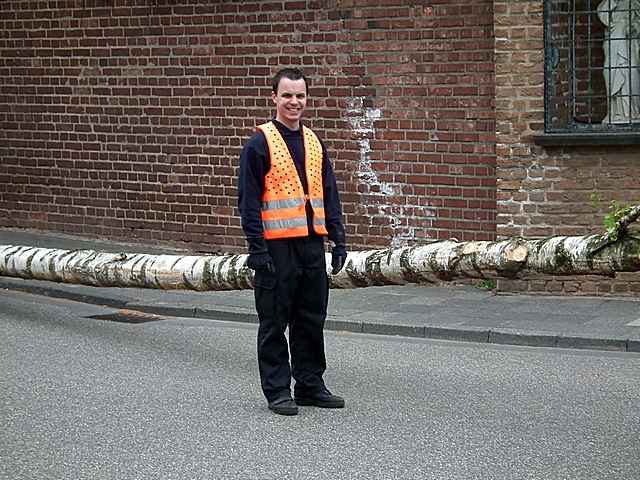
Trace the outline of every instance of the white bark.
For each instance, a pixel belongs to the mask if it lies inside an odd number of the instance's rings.
[[[164,289],[220,290],[252,289],[252,272],[245,265],[247,255],[197,256],[160,255],[119,253],[106,253],[89,250],[66,250],[39,248],[24,246],[0,246],[0,275],[106,287],[140,287]]]
[[[331,288],[349,288],[379,285],[438,282],[461,278],[525,277],[530,272],[564,275],[613,275],[617,272],[640,272],[640,241],[627,235],[617,242],[607,244],[605,236],[591,235],[582,237],[558,236],[540,240],[512,239],[499,242],[459,242],[451,240],[436,242],[421,246],[356,252],[350,252],[344,269],[337,275],[331,277]],[[103,253],[89,250],[61,250],[22,246],[0,245],[0,275],[106,287],[140,287],[164,289],[221,290],[251,289],[253,285],[253,272],[245,266],[247,255],[193,256]],[[326,264],[330,266],[330,254]]]

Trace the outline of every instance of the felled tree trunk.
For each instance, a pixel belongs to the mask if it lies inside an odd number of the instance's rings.
[[[426,245],[393,249],[350,252],[345,267],[339,274],[330,277],[332,288],[347,288],[412,283],[427,283],[448,281],[458,278],[523,278],[529,273],[541,273],[553,275],[598,275],[611,276],[618,272],[640,272],[640,241],[627,234],[612,243],[606,235],[579,236],[558,236],[540,240],[513,239],[497,242],[459,242],[451,240],[435,242]],[[6,245],[0,247],[0,275],[106,287],[139,287],[165,289],[220,290],[250,289],[253,285],[253,272],[246,267],[247,255],[191,256],[104,253],[87,250],[62,250]],[[331,257],[327,254],[327,266]]]

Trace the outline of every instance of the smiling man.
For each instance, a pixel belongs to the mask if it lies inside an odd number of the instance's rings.
[[[327,237],[334,243],[332,251],[332,274],[338,273],[344,265],[347,255],[340,201],[335,178],[326,148],[313,131],[302,124],[301,119],[307,104],[309,82],[300,69],[286,68],[275,74],[272,83],[272,99],[276,109],[276,118],[257,127],[257,133],[248,140],[241,153],[238,195],[242,225],[249,248],[248,266],[255,270],[255,300],[259,321],[257,344],[258,363],[262,389],[271,411],[283,415],[298,414],[298,405],[310,405],[327,408],[344,408],[344,399],[331,393],[324,384],[323,377],[326,367],[323,332],[327,312],[328,286],[323,240]],[[291,395],[291,377],[295,380],[295,402]],[[289,327],[289,344],[284,334]]]

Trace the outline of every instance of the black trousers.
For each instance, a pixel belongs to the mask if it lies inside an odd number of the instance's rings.
[[[291,378],[295,379],[295,391],[297,395],[316,392],[324,388],[322,377],[326,368],[323,332],[327,312],[328,294],[328,280],[325,263],[324,238],[316,235],[310,237],[267,241],[269,251],[275,266],[275,275],[264,271],[256,271],[254,293],[259,322],[257,341],[258,362],[262,389],[267,400],[271,401],[290,394]],[[289,345],[284,334],[289,327]]]

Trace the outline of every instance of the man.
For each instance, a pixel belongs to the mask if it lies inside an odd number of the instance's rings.
[[[344,399],[331,393],[326,387],[322,378],[326,367],[323,333],[328,301],[328,280],[325,263],[324,237],[328,236],[334,243],[332,251],[332,274],[338,273],[344,265],[347,255],[341,209],[336,182],[326,148],[309,128],[300,123],[307,103],[308,81],[299,69],[287,68],[276,73],[272,82],[272,99],[276,108],[276,118],[258,127],[258,131],[245,145],[240,157],[239,203],[242,225],[249,247],[248,266],[255,270],[255,301],[259,319],[257,343],[258,361],[262,389],[271,411],[283,415],[298,414],[298,405],[310,405],[328,408],[344,408]],[[294,401],[291,396],[291,376],[295,379]],[[289,330],[289,346],[285,335],[287,326]]]

